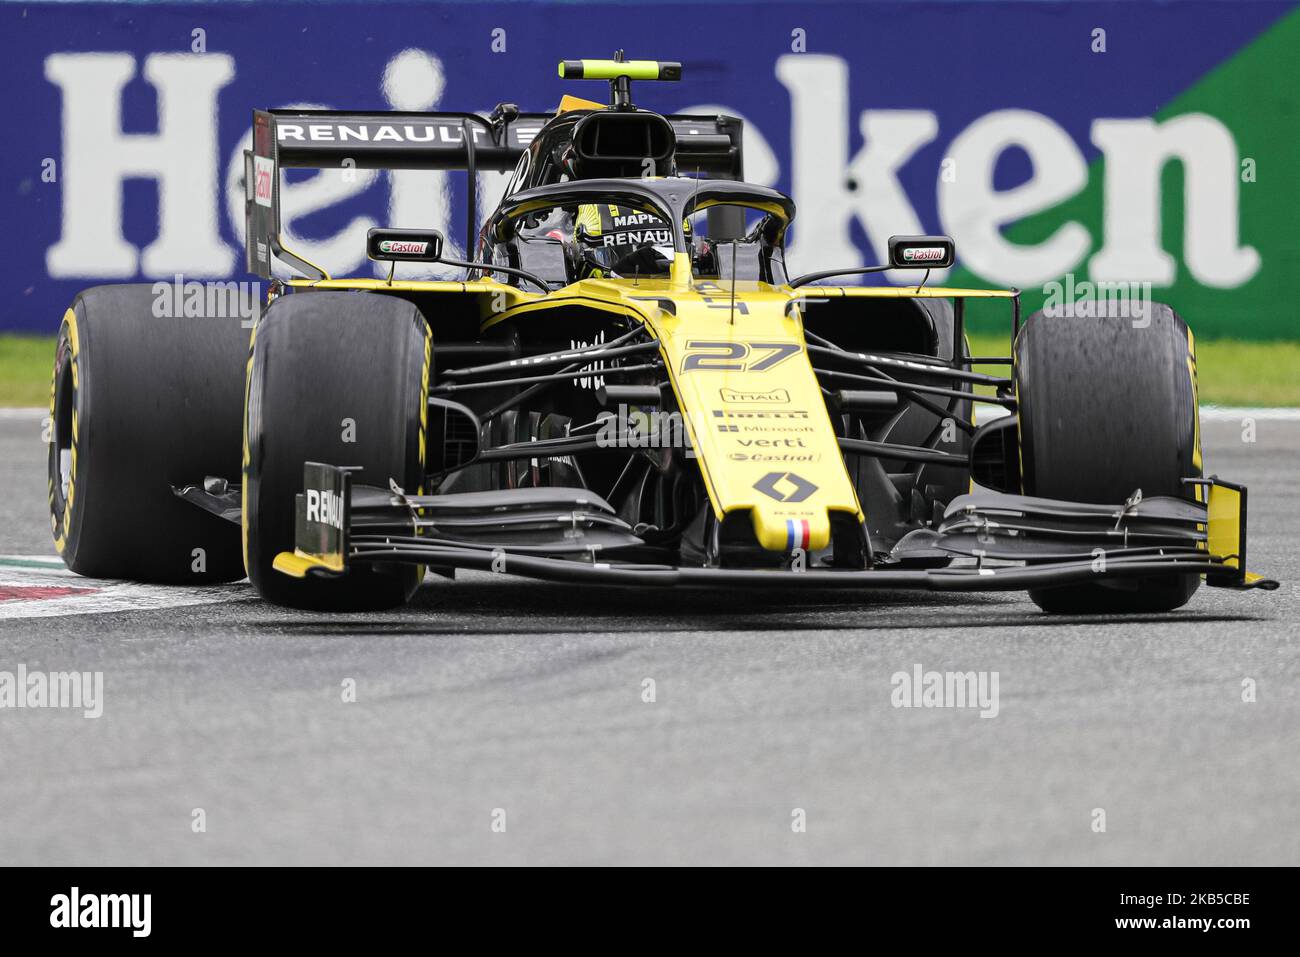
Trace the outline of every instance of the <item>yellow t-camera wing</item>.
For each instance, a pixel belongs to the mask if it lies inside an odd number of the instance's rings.
[[[609,59],[562,60],[559,65],[559,76],[564,79],[616,80],[616,79],[677,81],[681,79],[681,62],[644,60],[621,61]]]

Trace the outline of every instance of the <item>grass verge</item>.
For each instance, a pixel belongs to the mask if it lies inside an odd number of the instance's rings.
[[[1226,406],[1277,406],[1300,407],[1300,342],[1254,342],[1231,340],[1197,340],[1200,396],[1202,403]],[[0,335],[0,407],[48,406],[54,338],[12,335]],[[970,340],[975,355],[1005,355],[1008,347],[1006,336],[974,335]],[[1006,366],[988,366],[980,370],[995,374],[1005,374]]]
[[[1202,404],[1238,407],[1300,407],[1300,342],[1285,341],[1259,342],[1232,340],[1196,340],[1199,397]],[[1007,355],[1009,346],[1007,337],[995,335],[971,335],[972,354],[982,356]],[[978,370],[997,375],[1006,375],[1007,366],[987,365]]]
[[[0,335],[0,407],[49,406],[50,388],[55,341],[54,337],[6,335]]]

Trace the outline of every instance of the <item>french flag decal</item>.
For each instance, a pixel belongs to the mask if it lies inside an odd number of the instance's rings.
[[[792,550],[798,548],[808,550],[810,534],[810,526],[808,520],[786,520],[787,534],[787,549]]]

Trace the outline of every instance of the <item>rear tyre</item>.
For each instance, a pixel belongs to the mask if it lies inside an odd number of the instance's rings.
[[[161,318],[154,315],[157,297],[151,284],[100,286],[81,292],[65,315],[58,334],[52,383],[48,483],[52,530],[56,548],[70,569],[85,576],[174,584],[234,581],[244,577],[238,528],[175,497],[172,487],[202,483],[207,475],[238,482],[243,369],[250,334],[237,318]]]
[[[1072,501],[1120,505],[1139,488],[1144,496],[1196,497],[1196,491],[1181,480],[1202,475],[1193,335],[1168,305],[1150,303],[1150,324],[1119,314],[1119,302],[1096,302],[1098,316],[1065,318],[1034,313],[1022,328],[1016,342],[1016,380],[1023,491],[1029,495]],[[1029,590],[1029,597],[1045,611],[1060,613],[1163,612],[1185,605],[1200,583],[1200,576],[1182,574]]]
[[[275,299],[255,330],[249,369],[245,432],[243,511],[246,568],[260,596],[278,604],[314,610],[370,610],[398,606],[409,599],[420,583],[421,569],[413,565],[354,566],[341,579],[292,578],[271,567],[277,553],[294,549],[295,495],[303,490],[303,464],[308,461],[359,467],[353,481],[386,488],[391,479],[410,492],[422,487],[425,413],[431,356],[431,331],[417,308],[405,300],[368,293],[306,291]]]

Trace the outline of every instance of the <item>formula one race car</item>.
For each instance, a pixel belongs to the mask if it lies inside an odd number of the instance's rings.
[[[561,582],[659,586],[1025,590],[1042,609],[1059,612],[1163,611],[1183,606],[1198,586],[1276,587],[1246,571],[1246,489],[1203,474],[1193,335],[1170,307],[1150,304],[1138,317],[1102,302],[1088,318],[1020,317],[1018,292],[927,287],[928,270],[954,263],[953,241],[943,236],[894,236],[886,265],[788,276],[783,247],[796,207],[782,192],[742,181],[741,122],[729,116],[661,115],[630,104],[631,80],[678,80],[680,64],[617,58],[562,62],[560,76],[610,81],[609,105],[566,97],[556,113],[365,113],[257,111],[246,165],[247,267],[270,285],[265,308],[251,334],[236,320],[157,318],[155,286],[94,287],[78,296],[62,323],[54,369],[49,487],[55,545],[76,572],[170,583],[249,579],[272,602],[313,609],[376,608],[404,603],[429,571],[480,569]],[[387,267],[387,278],[335,278],[286,246],[279,225],[282,169],[346,167],[467,171],[469,224],[463,257],[435,229],[370,229],[367,254]],[[1007,309],[1012,357],[971,357],[964,332],[965,307],[974,300]],[[477,173],[514,170],[498,208],[477,228]],[[889,269],[914,271],[904,288],[826,283],[826,279]],[[401,265],[459,271],[457,278],[401,278]],[[276,262],[299,278],[274,278]]]

